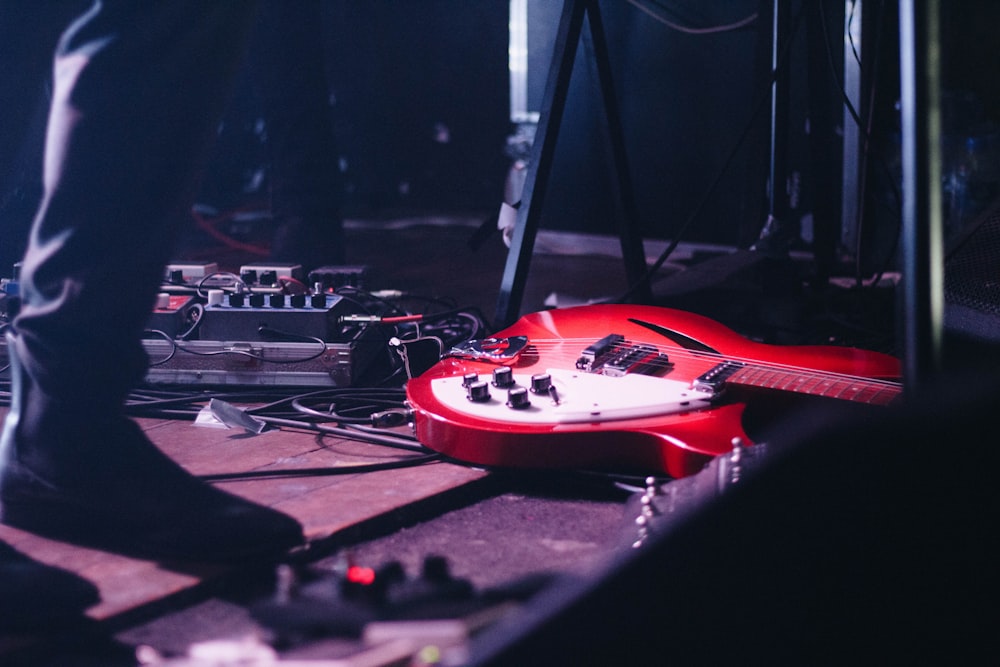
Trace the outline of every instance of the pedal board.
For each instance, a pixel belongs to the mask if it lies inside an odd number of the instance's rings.
[[[171,296],[169,305],[154,312],[151,322],[158,321],[169,325],[159,331],[168,335],[148,338],[142,342],[151,363],[145,380],[152,384],[193,385],[265,385],[339,387],[354,386],[385,344],[377,340],[371,327],[344,327],[339,318],[354,311],[354,306],[342,297],[331,294],[285,294],[254,291],[249,293],[230,293],[197,305],[181,296]],[[185,340],[176,340],[176,331],[190,331]]]
[[[387,345],[377,328],[341,323],[341,316],[357,313],[357,304],[333,293],[301,293],[287,294],[276,288],[277,280],[302,278],[300,265],[244,265],[241,272],[246,291],[225,291],[219,287],[232,285],[232,277],[219,278],[219,286],[214,283],[217,264],[174,264],[168,266],[168,280],[147,321],[147,337],[141,342],[150,362],[145,381],[151,385],[230,386],[352,387],[361,383],[363,374],[373,372]],[[0,379],[9,379],[7,344],[0,336]],[[14,292],[4,281],[4,297]]]

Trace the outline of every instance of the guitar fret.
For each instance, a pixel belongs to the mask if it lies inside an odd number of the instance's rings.
[[[817,394],[822,394],[820,387],[827,383],[824,377],[819,375],[814,375],[811,379],[811,385],[806,385],[801,388],[804,393]]]

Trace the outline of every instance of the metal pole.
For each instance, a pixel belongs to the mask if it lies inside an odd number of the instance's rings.
[[[941,184],[940,51],[939,18],[939,0],[901,0],[899,7],[902,157],[902,257],[903,281],[902,306],[904,362],[904,395],[911,396],[922,390],[929,379],[941,371],[943,328],[943,220]]]

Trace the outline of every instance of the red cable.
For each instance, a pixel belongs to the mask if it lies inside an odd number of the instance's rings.
[[[205,218],[196,210],[192,209],[192,215],[199,228],[217,240],[231,248],[262,256],[267,256],[271,253],[268,248],[253,244],[243,243],[224,234],[213,226],[220,223],[233,218],[238,211],[230,211],[210,220]]]

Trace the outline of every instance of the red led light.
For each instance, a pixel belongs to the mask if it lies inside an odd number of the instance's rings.
[[[347,569],[346,576],[347,582],[365,585],[369,585],[373,583],[375,579],[375,573],[373,569],[367,567],[357,566],[351,566]]]

